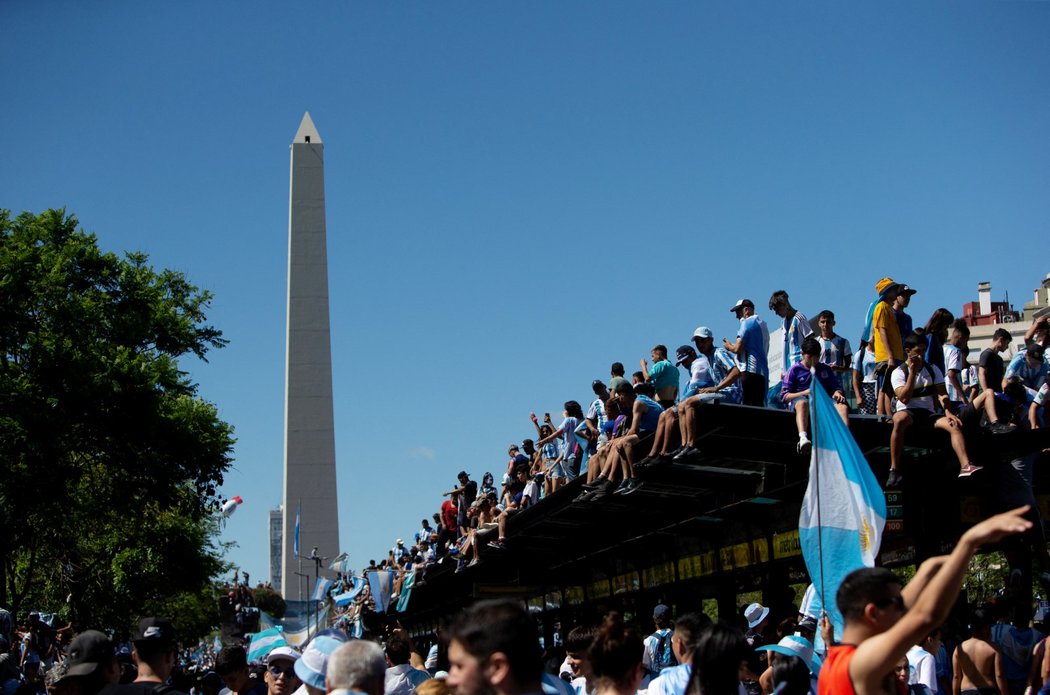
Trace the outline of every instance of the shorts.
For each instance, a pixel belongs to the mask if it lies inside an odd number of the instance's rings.
[[[580,452],[577,450],[576,452],[570,455],[566,455],[561,464],[558,465],[562,467],[566,479],[570,481],[574,480],[579,476],[580,462]]]
[[[741,372],[740,377],[742,396],[741,403],[745,405],[751,405],[761,407],[765,406],[767,394],[767,377],[759,374],[747,372]]]
[[[931,426],[939,419],[943,416],[938,413],[922,408],[909,408],[899,412],[906,412],[911,416],[913,425],[924,426]]]
[[[562,463],[558,463],[551,468],[549,474],[548,474],[551,479],[559,479],[565,477],[565,472]]]

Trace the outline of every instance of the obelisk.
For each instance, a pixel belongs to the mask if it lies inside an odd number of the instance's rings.
[[[340,551],[339,541],[327,263],[323,143],[307,111],[291,144],[288,264],[283,522],[283,592],[286,599],[308,598],[314,588],[315,562],[309,558],[315,546],[319,557],[334,558]],[[295,553],[297,514],[300,558]],[[326,575],[327,565],[321,564],[321,576]],[[296,571],[309,575],[307,580],[296,575]]]

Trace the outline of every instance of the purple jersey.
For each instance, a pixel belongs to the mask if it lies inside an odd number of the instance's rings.
[[[788,394],[801,392],[809,388],[812,376],[809,369],[799,362],[792,366],[784,376],[781,388],[781,400]],[[830,367],[818,362],[815,366],[817,380],[823,387],[829,396],[842,389],[840,379]]]

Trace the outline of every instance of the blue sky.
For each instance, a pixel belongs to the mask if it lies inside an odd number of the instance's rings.
[[[500,471],[508,444],[531,434],[529,411],[559,413],[565,399],[587,400],[590,383],[618,359],[631,367],[657,342],[675,348],[703,323],[720,336],[736,332],[729,305],[750,296],[762,310],[771,292],[782,287],[809,316],[830,307],[853,345],[876,280],[887,274],[920,290],[911,306],[917,325],[942,304],[957,313],[984,279],[1019,306],[1048,271],[1050,204],[1050,2],[553,3],[0,2],[0,72],[7,102],[0,114],[0,206],[18,211],[67,206],[108,250],[140,250],[216,293],[210,317],[231,342],[207,363],[185,362],[206,397],[237,430],[236,463],[224,490],[246,500],[222,535],[238,544],[228,557],[258,579],[267,576],[267,510],[280,503],[289,146],[304,111],[309,110],[325,143],[334,378],[342,546],[359,568],[435,511],[458,471]]]

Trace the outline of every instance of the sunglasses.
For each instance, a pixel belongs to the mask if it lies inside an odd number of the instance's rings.
[[[294,676],[294,665],[283,669],[276,665],[269,665],[267,669],[273,678],[278,678],[282,676],[289,677]]]

